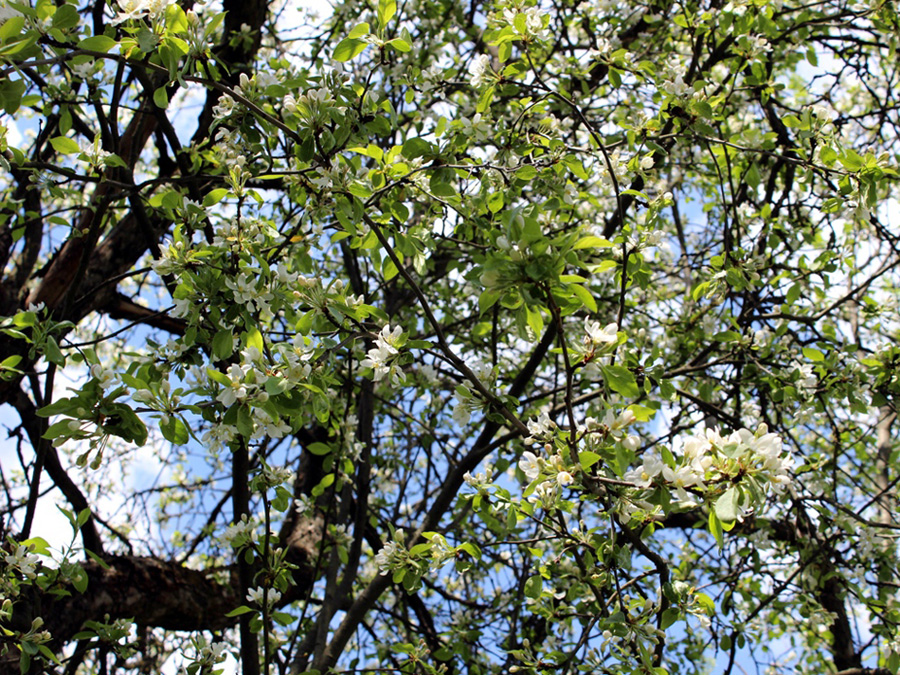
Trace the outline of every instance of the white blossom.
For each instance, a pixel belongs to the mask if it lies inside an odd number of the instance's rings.
[[[624,474],[623,480],[634,483],[637,486],[643,488],[650,488],[654,478],[662,473],[665,466],[660,456],[655,454],[648,453],[643,456],[641,467],[629,471]]]
[[[92,364],[90,369],[91,376],[98,380],[101,387],[105,390],[110,388],[117,383],[116,372],[110,369],[104,369],[102,365],[98,364]]]
[[[246,598],[249,603],[261,608],[265,604],[269,607],[274,606],[282,596],[281,592],[276,589],[271,589],[266,590],[260,587],[256,587],[248,590]]]
[[[608,324],[604,327],[601,327],[599,322],[592,322],[589,318],[585,318],[585,331],[586,333],[585,342],[597,346],[608,344],[612,344],[617,342],[618,324],[614,322]]]
[[[226,545],[234,547],[240,546],[253,539],[254,527],[244,515],[241,520],[228,526],[222,536],[222,540]]]
[[[482,54],[477,57],[470,65],[470,84],[474,87],[480,87],[485,81],[486,75],[491,73],[490,65],[491,61],[490,56]]]
[[[540,473],[540,460],[535,454],[529,451],[525,451],[518,463],[519,467],[530,481],[536,480]]]
[[[127,21],[147,17],[154,21],[159,20],[164,14],[169,2],[168,0],[118,0],[119,11],[112,23],[115,25]]]
[[[385,544],[375,557],[375,563],[381,575],[384,576],[405,564],[408,556],[405,548],[397,542],[391,541]]]
[[[35,569],[39,561],[39,557],[30,553],[29,549],[25,546],[20,544],[16,546],[13,552],[5,556],[5,562],[14,569],[16,569],[29,579],[34,579],[36,575]]]
[[[393,330],[386,324],[376,338],[375,347],[367,351],[367,358],[360,361],[360,366],[366,368],[372,368],[374,372],[374,380],[377,382],[388,378],[394,386],[399,386],[402,382],[403,377],[402,370],[394,362],[394,357],[400,353],[397,345],[402,333],[402,327],[396,326]]]
[[[525,439],[525,443],[533,443],[539,440],[546,440],[551,437],[556,426],[555,422],[550,419],[547,412],[543,412],[536,420],[528,420],[527,427],[531,436]]]

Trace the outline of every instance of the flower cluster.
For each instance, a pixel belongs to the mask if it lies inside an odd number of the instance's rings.
[[[555,504],[560,488],[570,485],[576,480],[560,454],[555,454],[545,459],[529,451],[525,451],[518,463],[519,468],[533,486],[533,494],[528,496],[528,500],[548,508]],[[544,448],[548,452],[553,448],[548,444]],[[541,482],[534,484],[542,478]]]
[[[227,527],[221,537],[224,544],[234,548],[239,548],[250,543],[254,540],[256,525],[248,520],[247,514],[244,514],[239,521],[232,524]]]
[[[263,320],[271,319],[272,315],[269,303],[273,300],[274,296],[266,284],[263,277],[252,270],[239,272],[233,279],[225,278],[225,284],[233,293],[235,302],[246,307],[252,313],[258,313]]]
[[[540,7],[529,7],[520,13],[513,8],[504,9],[502,15],[502,21],[512,28],[516,33],[522,36],[526,40],[539,39],[545,39],[550,36],[550,32],[544,24],[544,13]]]
[[[469,81],[472,87],[480,87],[492,75],[491,62],[490,56],[482,54],[475,59],[470,66],[470,72],[471,76]]]
[[[766,424],[760,424],[755,433],[745,428],[724,436],[714,429],[707,429],[705,436],[689,436],[680,442],[679,458],[669,454],[669,461],[659,454],[644,454],[641,465],[625,473],[623,479],[642,489],[662,485],[673,491],[680,507],[691,508],[698,505],[698,498],[714,500],[721,496],[724,488],[740,485],[743,491],[737,503],[740,510],[739,516],[751,509],[762,500],[769,485],[777,495],[792,481],[789,472],[793,465],[791,456],[783,452],[781,437],[769,432]]]
[[[396,362],[396,358],[399,354],[399,348],[401,344],[402,328],[398,325],[392,330],[389,324],[384,326],[382,330],[376,337],[376,345],[366,353],[368,357],[359,362],[362,368],[372,368],[374,372],[374,379],[377,383],[387,377],[393,386],[400,386],[403,382],[403,371]]]
[[[612,408],[606,412],[602,421],[598,423],[590,417],[585,422],[585,426],[589,429],[599,429],[604,435],[617,441],[622,442],[625,447],[631,450],[635,450],[640,442],[638,437],[627,433],[627,429],[638,420],[630,407],[617,414]]]
[[[538,442],[544,442],[552,439],[553,433],[557,425],[549,417],[548,412],[543,412],[537,419],[528,421],[527,426],[530,436],[524,440],[528,444],[532,444]]]
[[[395,541],[390,541],[385,544],[375,557],[375,563],[378,568],[381,575],[385,576],[399,569],[404,568],[409,559],[409,553],[402,544]]]
[[[206,639],[202,634],[191,638],[191,642],[196,650],[196,656],[192,662],[200,666],[199,671],[203,673],[212,672],[215,665],[224,661],[226,657],[227,644],[224,642],[219,642],[207,643]],[[189,670],[186,672],[193,672]]]
[[[39,557],[31,553],[26,546],[20,544],[15,547],[13,552],[5,556],[5,562],[11,568],[16,570],[29,579],[34,579],[36,576],[36,568],[39,562]]]
[[[669,60],[663,72],[665,79],[659,88],[676,98],[682,97],[692,92],[692,88],[683,80],[687,72],[687,68],[680,61],[674,54]]]
[[[147,17],[153,22],[156,23],[164,16],[166,9],[170,3],[169,0],[118,0],[119,11],[116,16],[113,22],[114,25]]]
[[[270,588],[266,590],[260,587],[256,587],[248,590],[246,598],[249,604],[262,608],[265,604],[269,609],[273,608],[282,596],[281,592],[275,589]]]
[[[596,348],[611,344],[615,344],[617,340],[618,327],[617,323],[610,323],[601,329],[600,322],[592,322],[589,317],[585,317],[585,334],[584,341],[586,345],[590,345]]]

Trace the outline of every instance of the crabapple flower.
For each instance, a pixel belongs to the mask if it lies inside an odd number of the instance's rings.
[[[636,451],[640,446],[641,442],[639,437],[635,435],[628,435],[622,442],[623,447],[632,452]]]
[[[637,486],[643,488],[650,488],[654,478],[662,472],[665,466],[660,456],[655,454],[645,454],[642,462],[642,466],[624,473],[623,480],[634,483]]]
[[[90,370],[92,377],[98,380],[100,385],[104,390],[109,388],[116,383],[116,375],[114,371],[108,369],[104,369],[101,364],[92,364]]]
[[[5,561],[9,566],[19,570],[25,576],[30,579],[34,579],[36,575],[35,568],[39,561],[38,556],[31,554],[26,546],[18,544],[12,553],[5,556]]]
[[[634,422],[636,418],[632,410],[626,409],[618,415],[611,409],[606,412],[604,417],[603,424],[612,432],[614,436],[618,436],[622,430]]]
[[[471,417],[471,412],[468,404],[464,401],[459,401],[456,406],[454,406],[452,413],[452,417],[457,424],[464,427],[469,421]]]
[[[270,589],[266,592],[262,587],[249,589],[246,598],[249,603],[261,607],[266,604],[270,607],[274,606],[282,596],[281,592],[275,589]]]
[[[642,466],[628,471],[623,478],[641,489],[649,488],[654,482],[669,489],[681,508],[694,508],[702,501],[715,502],[722,495],[723,489],[731,489],[740,482],[748,481],[757,488],[744,491],[737,518],[764,504],[766,487],[770,485],[775,495],[780,495],[791,482],[790,472],[793,467],[793,460],[789,453],[784,452],[782,440],[777,434],[769,432],[766,424],[760,424],[754,432],[744,427],[725,436],[713,428],[706,429],[704,435],[676,439],[672,454],[680,458],[670,465],[657,456],[644,455]]]
[[[601,328],[599,322],[591,322],[589,318],[585,318],[585,330],[587,334],[585,338],[585,343],[597,346],[615,343],[617,340],[618,324],[613,322],[606,325],[605,327]]]
[[[817,386],[817,377],[813,372],[813,368],[812,364],[805,364],[795,363],[793,366],[793,370],[797,371],[799,376],[799,384],[800,388],[807,392],[813,392]]]
[[[232,364],[228,372],[228,378],[230,382],[230,386],[224,388],[217,398],[224,406],[229,407],[236,402],[244,400],[248,395],[248,390],[244,381],[247,373],[252,367],[248,364],[241,366],[237,364]]]
[[[525,451],[518,463],[519,467],[530,481],[534,481],[540,474],[540,460],[535,454],[529,451]]]
[[[169,4],[167,0],[118,0],[117,4],[120,10],[117,14],[113,22],[114,25],[128,21],[148,17],[152,20],[160,18],[165,12],[166,8]]]
[[[237,548],[253,540],[254,530],[254,526],[247,518],[245,514],[241,520],[228,526],[222,536],[223,543],[229,546]]]
[[[531,420],[527,422],[527,427],[531,435],[525,439],[525,443],[534,443],[540,440],[544,440],[551,436],[556,425],[549,417],[548,412],[544,412],[535,420]]]
[[[398,326],[391,330],[390,325],[386,325],[376,338],[376,346],[367,351],[367,357],[360,362],[360,366],[366,368],[372,368],[374,372],[374,380],[377,382],[389,377],[394,387],[402,384],[402,371],[399,366],[393,363],[394,359],[399,353],[398,342],[402,334],[402,328]]]
[[[490,56],[482,54],[473,61],[470,67],[470,74],[471,72],[470,83],[472,87],[479,87],[486,81],[486,74],[490,72]]]
[[[385,544],[375,557],[375,563],[379,570],[380,575],[384,576],[404,565],[408,556],[406,549],[400,543],[391,541]]]

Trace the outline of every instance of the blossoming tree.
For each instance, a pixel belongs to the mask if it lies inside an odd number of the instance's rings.
[[[0,7],[0,258],[0,400],[6,432],[0,466],[0,672],[240,672],[567,673],[895,673],[900,667],[896,407],[900,358],[897,311],[898,13],[883,0],[622,2],[347,0],[317,20],[289,1],[5,1]]]

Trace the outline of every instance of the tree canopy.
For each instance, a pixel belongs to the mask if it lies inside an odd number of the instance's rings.
[[[320,16],[282,0],[32,0],[0,7],[0,397],[6,437],[0,458],[0,673],[210,673],[237,667],[243,675],[318,673],[829,673],[886,675],[900,670],[896,405],[900,391],[898,143],[898,13],[890,0],[683,0],[679,2],[587,0],[343,0]]]

